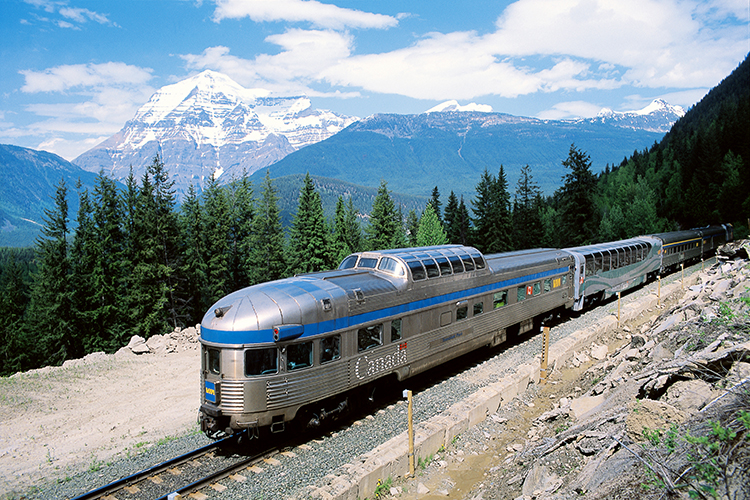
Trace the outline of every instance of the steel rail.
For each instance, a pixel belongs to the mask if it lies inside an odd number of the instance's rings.
[[[241,461],[209,475],[159,498],[158,500],[168,500],[171,496],[176,494],[181,496],[185,496],[197,491],[232,475],[240,470],[271,456],[278,453],[279,449],[274,449],[255,456],[246,458]]]
[[[173,468],[186,462],[220,447],[224,444],[231,440],[237,439],[238,435],[235,435],[216,441],[207,445],[153,466],[149,468],[118,480],[73,498],[72,500],[86,500],[102,498],[127,486],[131,485],[149,477],[154,476],[166,470]]]

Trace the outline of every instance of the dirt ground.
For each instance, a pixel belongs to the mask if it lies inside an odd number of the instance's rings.
[[[155,352],[138,355],[123,351],[115,355],[94,354],[59,367],[48,367],[0,379],[0,496],[19,491],[44,479],[63,478],[77,471],[108,460],[125,450],[138,448],[155,443],[167,436],[177,436],[196,429],[200,390],[199,385],[200,357],[197,343],[184,344],[175,352]]]

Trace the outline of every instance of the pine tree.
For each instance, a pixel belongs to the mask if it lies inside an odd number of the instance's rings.
[[[174,211],[174,193],[163,163],[157,155],[143,176],[133,216],[133,231],[129,239],[133,247],[134,266],[129,281],[129,292],[128,301],[133,328],[132,333],[148,338],[153,335],[165,333],[171,327],[177,326],[179,313],[174,293],[175,271],[179,266],[177,251],[177,241],[179,234],[176,215]]]
[[[253,239],[254,243],[251,258],[251,264],[253,283],[259,283],[283,278],[286,267],[284,247],[285,238],[281,224],[278,206],[278,197],[271,181],[270,172],[267,171],[263,182],[261,196],[256,206],[256,211],[253,223]]]
[[[204,291],[206,287],[206,273],[205,252],[203,236],[203,220],[202,209],[194,185],[190,184],[187,195],[182,204],[180,219],[180,232],[181,254],[183,255],[181,272],[182,280],[178,295],[179,307],[182,312],[181,317],[190,325],[200,322],[203,314],[210,305],[204,297]]]
[[[486,254],[508,251],[511,249],[510,239],[511,235],[510,196],[507,189],[507,181],[502,165],[497,178],[485,169],[476,190],[478,196],[473,202],[475,237],[476,246]]]
[[[81,189],[80,181],[75,185],[79,192],[79,209],[76,220],[77,225],[70,254],[71,258],[71,274],[70,281],[72,293],[72,302],[75,321],[76,335],[71,339],[72,351],[68,355],[78,359],[87,353],[102,350],[99,327],[95,322],[96,308],[96,257],[98,244],[97,240],[95,223],[93,215],[94,207],[88,189]]]
[[[417,235],[417,246],[421,247],[426,246],[439,245],[443,245],[447,243],[447,238],[443,226],[429,202],[420,220]]]
[[[288,265],[288,275],[326,270],[333,268],[331,246],[322,206],[322,202],[319,194],[315,189],[312,179],[308,172],[303,181],[303,185],[299,195],[297,211],[293,219],[290,234],[289,251],[287,259]]]
[[[333,244],[336,256],[335,261],[336,264],[340,263],[344,258],[350,254],[361,250],[361,229],[357,217],[357,212],[350,197],[345,205],[342,197],[339,196],[337,202],[335,216],[333,236]]]
[[[380,185],[375,199],[372,206],[372,210],[370,218],[370,224],[366,229],[369,249],[374,250],[380,250],[394,248],[394,242],[398,243],[399,239],[399,233],[401,233],[401,239],[404,239],[403,232],[403,226],[394,202],[387,188],[387,183],[384,179]]]
[[[431,200],[428,202],[433,208],[434,212],[441,224],[444,222],[443,217],[441,213],[442,204],[440,201],[440,195],[437,185],[433,189],[431,196]]]
[[[230,212],[225,189],[218,185],[218,180],[212,175],[207,182],[203,196],[204,202],[202,220],[202,230],[205,267],[206,274],[204,296],[207,301],[204,305],[207,307],[223,296],[230,292],[230,275],[229,262]]]
[[[415,209],[410,209],[407,215],[407,219],[406,224],[408,236],[408,242],[409,246],[414,247],[418,246],[417,241],[417,236],[419,229],[420,220],[416,213]]]
[[[93,336],[102,339],[96,349],[113,352],[126,344],[126,331],[125,311],[121,300],[126,292],[127,275],[123,269],[125,246],[123,207],[115,181],[100,172],[95,187],[95,201],[93,215],[95,236],[93,281],[94,289],[94,314],[92,322],[99,331]]]
[[[72,302],[72,292],[70,284],[71,269],[67,238],[69,233],[68,205],[67,198],[68,189],[63,179],[57,186],[52,210],[45,209],[44,225],[41,236],[37,239],[36,248],[38,263],[38,272],[33,275],[32,292],[28,316],[30,324],[29,331],[34,333],[34,340],[24,347],[29,350],[22,361],[22,370],[43,365],[58,365],[70,357],[76,350],[73,341],[75,320]]]
[[[571,171],[563,177],[563,186],[558,190],[560,194],[560,218],[561,224],[560,231],[563,244],[567,246],[577,246],[593,242],[599,228],[599,215],[595,201],[597,190],[597,176],[591,172],[591,163],[589,155],[577,148],[573,144],[570,148],[568,157],[562,164]]]
[[[539,186],[534,182],[529,165],[525,165],[521,170],[517,186],[513,208],[513,241],[516,249],[528,249],[540,246],[543,234],[542,229],[540,209],[541,193]]]
[[[0,376],[6,376],[20,370],[22,366],[22,362],[20,358],[28,347],[21,343],[28,337],[23,330],[24,325],[23,318],[29,299],[26,292],[27,287],[23,279],[23,270],[16,258],[15,250],[10,250],[10,255],[0,274]]]
[[[249,264],[252,247],[253,224],[254,214],[253,187],[246,172],[243,172],[243,176],[229,185],[231,190],[229,195],[231,216],[230,239],[230,256],[229,265],[232,284],[231,289],[236,290],[252,285],[252,281]]]
[[[458,223],[458,199],[454,192],[451,190],[444,212],[444,224],[446,232],[446,236],[449,243],[454,244],[459,243],[460,239]]]
[[[457,243],[464,245],[470,244],[472,240],[474,231],[468,209],[464,201],[463,194],[460,198],[458,210],[457,225],[458,231],[457,233],[458,239]]]

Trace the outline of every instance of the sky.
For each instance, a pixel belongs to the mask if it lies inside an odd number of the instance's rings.
[[[376,113],[421,113],[444,101],[456,99],[461,105],[479,104],[498,112],[549,119],[592,117],[605,107],[618,111],[639,110],[658,97],[688,110],[740,64],[750,52],[750,0],[519,0],[515,1],[431,0],[0,0],[0,142],[49,151],[71,160],[120,130],[157,89],[209,69],[224,73],[246,88],[261,88],[283,96],[308,95],[314,107],[360,118]]]

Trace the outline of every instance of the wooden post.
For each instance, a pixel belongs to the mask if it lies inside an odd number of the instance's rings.
[[[548,376],[548,362],[549,340],[549,327],[544,326],[542,327],[543,337],[543,350],[541,360],[540,376],[540,380],[541,384],[546,384]]]
[[[681,289],[684,290],[684,263],[681,263]]]
[[[620,325],[621,317],[621,292],[618,291],[617,293],[618,301],[617,323],[619,328]]]
[[[658,293],[657,291],[658,300],[657,305],[660,306],[660,300],[661,282],[661,278],[662,277],[658,276]]]
[[[413,417],[413,403],[412,392],[411,390],[407,390],[408,407],[408,436],[409,444],[408,448],[409,450],[408,454],[410,475],[414,478],[415,472],[414,440]]]

